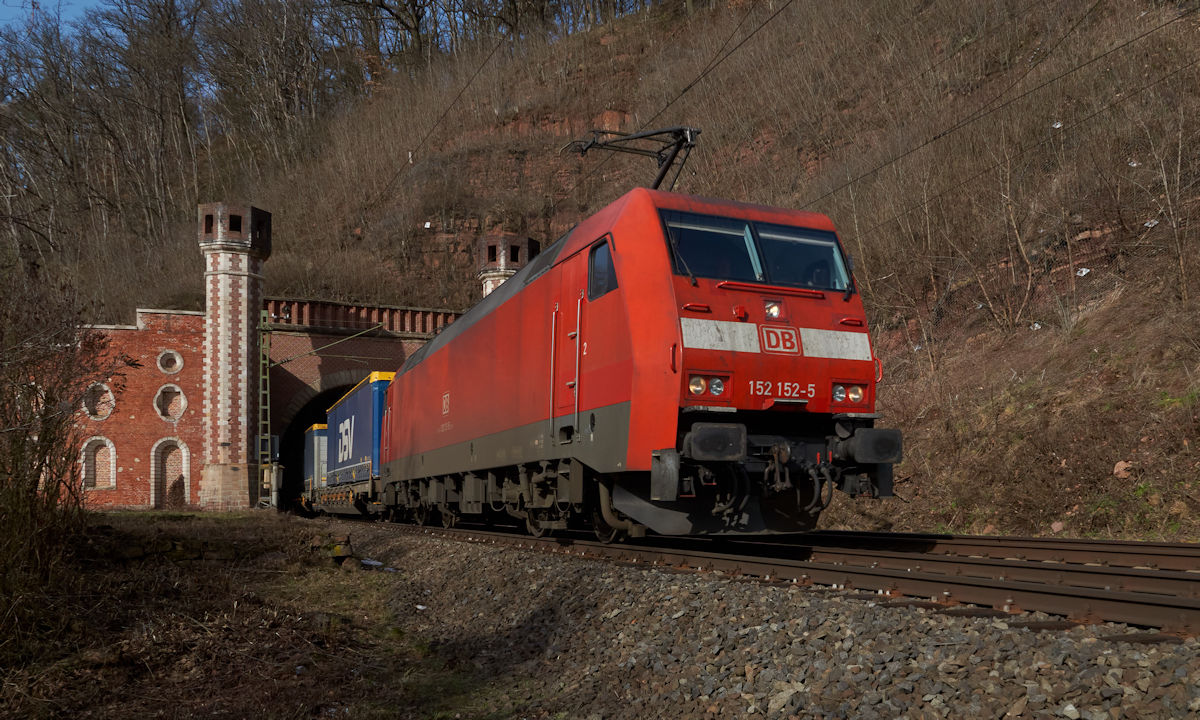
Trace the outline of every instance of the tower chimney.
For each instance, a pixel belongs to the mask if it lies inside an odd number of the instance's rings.
[[[259,488],[255,435],[257,431],[259,324],[262,302],[262,267],[271,250],[271,213],[244,204],[208,203],[198,206],[198,241],[205,260],[205,288],[206,302],[204,360],[204,466],[200,483],[199,501],[202,506],[221,509],[249,507],[256,503]]]
[[[522,239],[514,233],[499,231],[483,235],[479,242],[478,249],[480,269],[478,275],[483,287],[483,297],[487,296],[523,267],[540,252],[540,243],[532,239]]]

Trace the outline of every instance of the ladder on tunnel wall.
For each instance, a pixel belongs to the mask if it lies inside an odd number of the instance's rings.
[[[270,432],[270,382],[269,378],[270,362],[270,333],[268,329],[269,316],[267,310],[262,310],[260,318],[259,333],[260,343],[259,386],[258,466],[260,477],[258,507],[272,507],[272,493],[271,480],[274,475],[272,471],[272,440]]]

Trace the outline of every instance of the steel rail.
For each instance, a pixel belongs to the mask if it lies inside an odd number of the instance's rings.
[[[1200,575],[1179,571],[1159,571],[1136,568],[1083,565],[969,557],[957,558],[941,555],[917,555],[906,553],[864,550],[838,550],[819,548],[800,560],[824,564],[867,566],[912,572],[928,572],[943,575],[958,575],[972,578],[1032,582],[1082,588],[1148,593],[1195,599],[1200,598]]]
[[[523,548],[586,557],[657,564],[682,569],[717,571],[738,576],[875,591],[886,596],[921,597],[948,606],[964,603],[990,607],[1007,612],[1041,611],[1087,622],[1113,621],[1195,635],[1200,633],[1200,576],[1190,573],[973,558],[932,557],[927,554],[814,549],[812,557],[805,559],[755,556],[646,545],[610,544],[567,538],[533,538],[501,532],[469,529],[455,530],[409,527],[407,531],[461,540],[508,544]]]
[[[1200,572],[1200,543],[1175,543],[1021,537],[936,535],[925,534],[831,531],[822,531],[785,538],[736,538],[725,542],[746,547],[830,547],[904,551],[957,556],[968,556],[1123,567]]]

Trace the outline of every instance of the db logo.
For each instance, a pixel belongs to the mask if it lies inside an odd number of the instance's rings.
[[[799,354],[800,348],[798,337],[795,329],[788,327],[774,327],[762,326],[761,331],[763,351],[769,353],[792,354]]]

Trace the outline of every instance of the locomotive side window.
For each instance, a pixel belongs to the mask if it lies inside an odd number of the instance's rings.
[[[611,254],[611,249],[608,242],[604,242],[592,248],[589,259],[588,300],[594,300],[618,288],[617,280]]]

